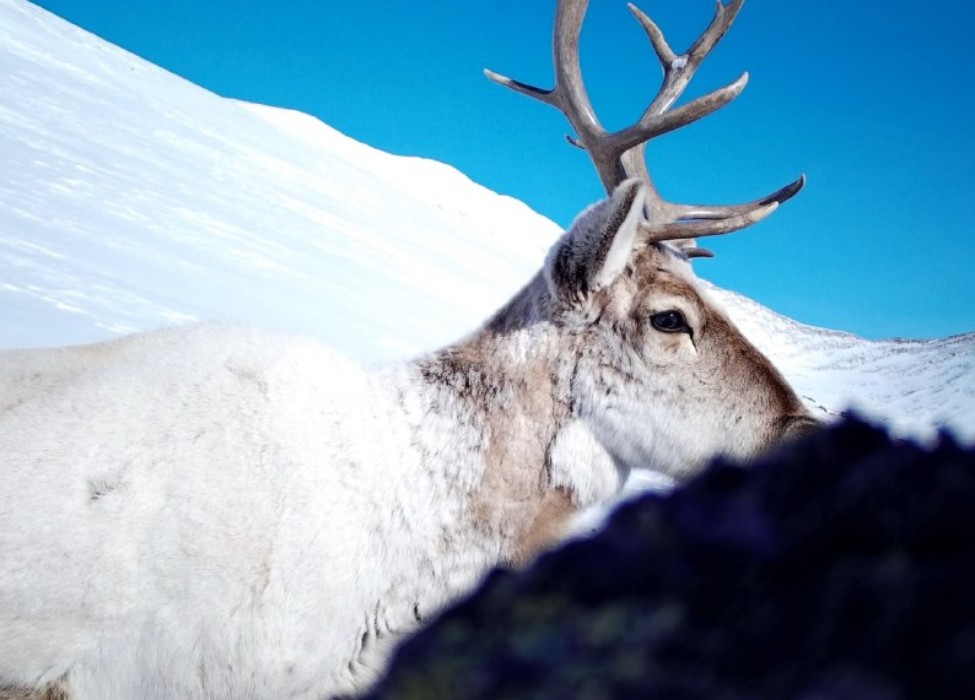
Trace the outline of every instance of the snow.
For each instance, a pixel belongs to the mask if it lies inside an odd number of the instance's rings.
[[[308,115],[226,99],[206,91],[21,0],[0,0],[0,160],[0,347],[46,346],[89,342],[132,331],[200,319],[243,320],[315,336],[365,363],[402,358],[443,345],[470,331],[532,277],[559,228],[517,200],[488,191],[448,165],[419,158],[394,156],[354,141]],[[713,289],[740,327],[781,369],[813,409],[830,416],[852,406],[906,434],[926,436],[947,426],[968,440],[975,440],[975,333],[934,341],[868,341],[849,334],[801,325],[733,292]]]
[[[369,361],[399,357],[454,340],[506,299],[534,269],[558,228],[515,200],[488,193],[445,164],[386,154],[358,144],[308,116],[224,100],[102,41],[24,2],[0,2],[0,59],[6,88],[0,97],[0,148],[5,160],[0,191],[0,265],[3,272],[0,302],[5,310],[0,345],[50,345],[90,341],[125,332],[195,319],[241,319],[316,334],[349,354]]]

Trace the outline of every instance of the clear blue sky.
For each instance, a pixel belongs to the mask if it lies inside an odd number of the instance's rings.
[[[971,272],[975,233],[975,41],[975,4],[958,0],[826,0],[750,0],[727,37],[702,68],[687,94],[694,97],[750,71],[751,82],[738,101],[704,121],[652,143],[650,170],[666,197],[689,202],[727,203],[762,196],[805,171],[810,179],[806,190],[760,226],[707,243],[719,257],[695,263],[701,276],[746,294],[798,320],[873,337],[930,337],[975,331],[975,274]],[[464,2],[433,0],[352,2],[328,0],[237,1],[41,0],[40,6],[221,95],[307,111],[357,139],[388,151],[445,160],[492,189],[515,196],[563,225],[602,191],[586,155],[564,143],[567,126],[559,112],[489,83],[480,72],[486,67],[547,88],[551,83],[550,37],[555,0]],[[605,126],[622,127],[638,116],[659,85],[659,71],[644,33],[620,0],[593,0],[582,37],[583,64],[590,95]],[[657,20],[679,52],[711,21],[711,0],[647,0],[637,3]]]

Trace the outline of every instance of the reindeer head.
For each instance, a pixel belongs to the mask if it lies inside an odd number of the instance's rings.
[[[545,290],[537,290],[548,302],[533,307],[546,310],[538,321],[552,326],[560,338],[560,347],[571,348],[573,371],[569,390],[573,413],[617,459],[629,465],[647,467],[678,476],[719,452],[738,457],[750,457],[783,438],[815,425],[796,396],[772,364],[743,337],[697,281],[686,254],[670,243],[654,240],[641,225],[648,189],[640,180],[627,180],[617,187],[610,198],[584,212],[551,250],[544,268]]]
[[[486,71],[491,80],[562,110],[578,134],[568,140],[588,153],[611,197],[584,212],[551,250],[531,303],[516,303],[508,310],[534,313],[537,321],[555,328],[562,346],[575,348],[570,393],[573,413],[620,462],[654,468],[677,476],[717,452],[747,458],[782,438],[816,425],[778,371],[745,339],[696,281],[689,259],[712,255],[696,246],[695,238],[728,233],[760,221],[803,188],[804,177],[765,197],[743,205],[707,206],[670,203],[662,199],[651,180],[644,156],[647,141],[710,114],[738,96],[747,84],[747,73],[728,86],[673,109],[674,105],[707,55],[728,30],[745,1],[718,2],[715,20],[685,54],[677,56],[649,17],[629,5],[646,32],[665,73],[660,91],[634,126],[608,133],[596,117],[581,77],[578,45],[588,0],[558,0],[553,46],[556,87],[547,91]]]

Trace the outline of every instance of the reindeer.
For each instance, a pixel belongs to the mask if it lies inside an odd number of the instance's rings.
[[[519,566],[563,537],[575,513],[615,498],[631,469],[651,469],[681,480],[718,452],[746,459],[815,424],[780,374],[738,331],[698,284],[688,261],[702,254],[691,239],[740,229],[765,217],[802,187],[802,179],[754,203],[716,208],[665,203],[650,180],[642,153],[647,140],[696,120],[729,102],[743,89],[745,78],[675,110],[672,104],[739,11],[741,0],[719,5],[715,21],[686,54],[674,55],[654,22],[634,8],[664,66],[664,86],[637,124],[614,134],[603,131],[588,101],[579,70],[578,39],[587,0],[559,0],[555,28],[556,88],[547,92],[488,72],[490,78],[564,111],[610,195],[583,213],[553,246],[537,276],[476,332],[460,342],[412,361],[367,372],[315,342],[238,326],[202,325],[166,329],[85,347],[8,351],[0,355],[0,684],[0,696],[86,700],[146,698],[318,698],[363,691],[375,680],[396,641],[473,585],[490,566]]]

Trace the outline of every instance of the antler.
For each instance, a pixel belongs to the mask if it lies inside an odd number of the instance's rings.
[[[559,0],[554,29],[553,56],[556,79],[555,89],[545,90],[484,70],[488,78],[515,91],[556,107],[567,117],[578,136],[568,138],[571,143],[586,150],[595,166],[608,193],[625,179],[638,177],[650,185],[642,228],[651,241],[677,240],[722,234],[746,227],[767,217],[781,204],[799,192],[805,184],[805,175],[768,196],[745,204],[726,206],[708,206],[671,203],[663,199],[651,180],[645,158],[646,143],[651,139],[701,119],[731,102],[742,92],[748,81],[747,72],[729,85],[675,108],[673,104],[681,96],[702,62],[726,33],[741,9],[745,0],[733,0],[727,5],[718,0],[715,17],[707,29],[684,54],[678,55],[672,50],[658,26],[632,3],[629,7],[646,32],[663,69],[664,79],[659,92],[636,123],[619,131],[607,132],[600,123],[590,102],[582,79],[579,55],[579,36],[589,0]],[[708,251],[692,248],[686,251],[693,257],[710,256]]]

